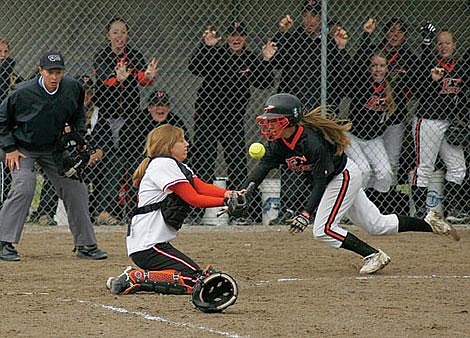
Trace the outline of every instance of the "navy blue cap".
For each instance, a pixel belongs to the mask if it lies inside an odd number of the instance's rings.
[[[48,51],[41,56],[39,66],[44,69],[64,69],[65,67],[64,59],[61,53],[57,51]]]

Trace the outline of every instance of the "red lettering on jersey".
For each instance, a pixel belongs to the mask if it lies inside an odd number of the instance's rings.
[[[290,158],[286,159],[286,163],[289,169],[295,172],[301,172],[310,171],[313,169],[312,168],[311,164],[306,164],[307,160],[305,156],[295,156]]]
[[[366,108],[370,110],[379,111],[384,111],[385,109],[385,101],[386,99],[379,96],[374,96],[376,95],[372,96],[368,103],[366,104]]]
[[[459,94],[462,90],[461,86],[463,82],[464,81],[460,78],[444,78],[442,81],[442,87],[440,93],[441,94]]]

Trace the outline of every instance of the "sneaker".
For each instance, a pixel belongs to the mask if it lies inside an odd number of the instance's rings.
[[[11,261],[20,261],[20,257],[17,251],[13,245],[9,242],[0,241],[0,260]]]
[[[294,211],[290,209],[286,209],[286,211],[282,213],[280,213],[278,217],[274,219],[269,222],[269,225],[288,225],[287,221],[293,217],[294,215]]]
[[[132,286],[132,285],[131,281],[129,277],[129,272],[133,270],[134,269],[132,266],[128,266],[121,275],[120,275],[116,277],[110,277],[107,279],[106,286],[111,292],[113,294],[117,295],[121,294],[127,289]]]
[[[377,253],[374,253],[363,258],[363,264],[359,272],[359,273],[364,274],[372,274],[382,269],[387,265],[389,264],[391,260],[389,256],[379,249]]]
[[[253,223],[251,219],[243,217],[238,217],[240,218],[235,218],[231,220],[230,219],[230,224],[233,225],[252,225]]]
[[[85,259],[101,260],[107,258],[107,253],[98,248],[96,244],[95,245],[81,246],[74,248],[74,252],[76,252],[77,257]]]
[[[443,219],[438,213],[433,210],[430,210],[424,219],[431,227],[434,233],[442,235],[450,235],[455,241],[459,241],[460,237],[454,227]]]
[[[445,221],[452,224],[466,224],[470,222],[470,215],[466,214],[463,212],[454,209],[449,211],[448,212],[446,218],[445,216]]]

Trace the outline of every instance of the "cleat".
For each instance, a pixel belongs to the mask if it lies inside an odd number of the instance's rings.
[[[77,257],[79,258],[86,259],[99,260],[106,259],[107,257],[107,253],[98,248],[96,244],[94,245],[80,246],[76,247],[73,251],[76,252]]]
[[[363,258],[363,264],[359,272],[359,273],[364,274],[372,274],[382,269],[387,265],[389,264],[391,260],[389,256],[379,249],[377,253],[374,253]]]
[[[441,216],[434,211],[430,210],[424,219],[431,227],[433,231],[435,234],[444,235],[450,235],[455,241],[459,241],[460,237],[457,232],[455,228],[450,224],[444,220]]]
[[[109,277],[106,283],[106,287],[112,292],[110,293],[117,295],[122,294],[134,284],[131,281],[128,273],[134,269],[132,266],[128,266],[121,275],[120,275],[116,277]]]

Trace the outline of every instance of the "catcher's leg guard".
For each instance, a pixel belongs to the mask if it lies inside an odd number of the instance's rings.
[[[181,273],[175,270],[147,271],[130,267],[128,267],[120,276],[108,279],[107,285],[113,294],[131,294],[140,291],[144,291],[155,292],[165,294],[174,294],[178,295],[185,294],[190,294],[192,291],[192,287],[185,284],[183,279]]]

